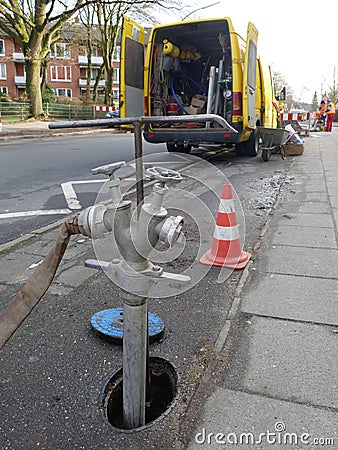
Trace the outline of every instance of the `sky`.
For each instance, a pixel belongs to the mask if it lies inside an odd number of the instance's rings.
[[[281,73],[286,82],[292,89],[296,100],[311,103],[316,90],[319,102],[321,99],[321,95],[328,91],[333,85],[335,67],[337,68],[336,79],[338,79],[338,53],[335,49],[335,41],[329,41],[330,34],[335,39],[335,20],[337,12],[336,0],[317,1],[309,0],[284,0],[280,2],[275,2],[271,0],[220,0],[216,5],[200,10],[191,15],[188,19],[206,18],[231,17],[235,30],[245,37],[248,22],[252,21],[258,30],[258,52],[265,63],[271,65],[274,71]],[[184,16],[183,12],[169,15],[161,19],[162,24],[181,20]],[[201,0],[189,9],[192,10],[218,2],[216,0]],[[331,32],[328,19],[331,15],[332,19]]]

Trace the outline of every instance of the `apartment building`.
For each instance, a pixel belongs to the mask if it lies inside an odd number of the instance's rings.
[[[83,26],[78,22],[73,22],[70,27],[65,27],[59,40],[53,44],[47,62],[47,81],[49,86],[54,90],[56,97],[81,98],[85,92],[86,88],[86,81],[88,69],[88,60],[86,48],[79,32]],[[5,35],[0,35],[0,92],[16,99],[24,94],[26,85],[25,63],[24,56],[20,47],[15,44]],[[91,80],[91,85],[93,88],[98,71],[103,62],[103,59],[99,42],[93,45]],[[119,47],[117,47],[115,52],[114,61],[114,79],[113,92],[114,100],[118,103],[119,93]],[[103,74],[102,78],[99,82],[98,90],[99,94],[104,94],[106,81]]]

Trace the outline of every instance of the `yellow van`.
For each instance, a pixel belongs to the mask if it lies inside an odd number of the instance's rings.
[[[156,26],[151,31],[147,45],[146,57],[144,62],[144,28],[128,18],[124,19],[122,31],[120,81],[120,117],[192,115],[192,120],[186,123],[176,122],[154,122],[144,128],[144,138],[149,143],[166,143],[168,151],[189,153],[192,147],[227,146],[235,145],[236,153],[257,156],[259,141],[257,127],[277,127],[278,109],[275,99],[272,73],[269,67],[265,69],[257,52],[258,31],[254,25],[249,22],[245,39],[235,32],[231,19],[226,18],[196,20]],[[216,114],[222,117],[238,132],[226,131],[211,123],[199,123],[192,121],[195,114]]]

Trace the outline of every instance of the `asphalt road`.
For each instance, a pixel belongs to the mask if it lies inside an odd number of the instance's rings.
[[[102,184],[96,181],[105,177],[100,175],[94,177],[91,173],[91,169],[98,166],[122,160],[129,162],[134,160],[134,151],[133,134],[101,134],[50,137],[0,142],[1,173],[0,182],[0,244],[10,241],[26,233],[54,222],[68,214],[75,209],[80,209],[93,203]],[[144,143],[144,155],[166,151],[164,145],[153,145]],[[70,196],[75,193],[77,202],[71,201]]]
[[[71,213],[93,204],[102,185],[102,180],[107,178],[101,175],[95,176],[91,174],[92,168],[102,165],[122,160],[129,162],[134,160],[134,151],[133,134],[106,134],[48,137],[43,138],[1,142],[0,147],[1,170],[0,185],[0,245],[61,219]],[[222,171],[230,180],[244,206],[246,217],[246,229],[257,226],[260,217],[269,209],[278,190],[282,176],[289,164],[290,160],[282,161],[278,155],[273,155],[268,163],[263,162],[261,158],[239,157],[227,151],[207,152],[200,153],[197,149],[193,154],[210,162],[218,170]],[[145,161],[157,164],[169,156],[164,145],[153,145],[143,142],[143,151]]]

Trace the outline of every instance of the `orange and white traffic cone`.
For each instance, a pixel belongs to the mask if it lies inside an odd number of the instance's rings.
[[[248,263],[251,257],[250,253],[243,251],[241,247],[234,202],[232,195],[232,189],[230,184],[224,184],[222,191],[221,198],[211,249],[210,248],[199,261],[203,264],[214,266],[218,266],[235,269],[243,269]]]

